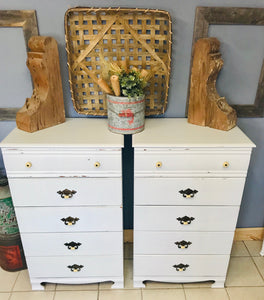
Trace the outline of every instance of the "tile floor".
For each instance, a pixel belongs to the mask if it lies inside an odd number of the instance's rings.
[[[111,284],[107,283],[80,285],[60,285],[50,284],[46,285],[44,292],[35,291],[31,291],[28,274],[27,270],[13,273],[4,271],[0,268],[0,300],[101,300],[200,300],[264,300],[264,258],[259,255],[262,243],[259,241],[234,242],[226,283],[226,288],[220,289],[211,289],[208,283],[183,284],[147,283],[146,288],[142,289],[134,289],[132,279],[132,244],[125,244],[125,288],[117,290],[110,290]]]

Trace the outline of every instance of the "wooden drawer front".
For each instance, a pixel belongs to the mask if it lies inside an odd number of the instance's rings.
[[[134,191],[134,199],[136,205],[240,205],[245,181],[245,178],[135,178]]]
[[[46,153],[36,154],[33,152],[13,155],[5,154],[4,159],[5,165],[8,175],[16,175],[23,174],[23,176],[34,174],[43,174],[48,173],[50,175],[59,173],[63,175],[73,172],[77,174],[85,174],[90,173],[94,174],[107,173],[117,173],[121,174],[121,153],[116,151],[117,152],[106,154],[89,154],[85,155],[57,153]]]
[[[177,255],[192,254],[224,254],[229,255],[231,250],[234,233],[232,232],[168,232],[134,231],[134,254],[146,254],[150,255],[157,254],[173,254]]]
[[[106,207],[55,207],[51,208],[45,207],[16,207],[16,215],[18,220],[19,228],[21,233],[28,232],[65,232],[98,231],[122,231],[122,208],[118,206]],[[65,219],[69,217],[80,219],[73,225],[65,225],[63,220],[60,219]]]
[[[134,218],[134,230],[145,231],[196,231],[234,231],[239,210],[239,207],[235,207],[231,206],[227,207],[221,206],[204,206],[202,207],[196,206],[191,207],[187,206],[152,206],[154,207],[146,206],[135,207]],[[189,224],[181,224],[176,218],[183,218],[186,216],[195,219]]]
[[[91,255],[121,255],[123,251],[123,234],[121,230],[120,232],[103,232],[75,233],[22,233],[21,236],[23,243],[23,247],[27,256],[63,256],[70,255],[68,256]]]
[[[143,255],[134,255],[134,276],[145,276],[149,275],[158,276],[171,276],[175,277],[192,276],[225,276],[227,270],[229,259],[228,255],[166,255],[151,255],[147,256]],[[177,271],[175,266],[180,264],[189,265],[185,271]]]
[[[81,256],[75,257],[69,256],[41,257],[27,257],[27,263],[29,271],[31,277],[67,277],[76,278],[92,276],[122,276],[123,272],[123,263],[122,256],[115,255],[109,256]],[[74,265],[84,266],[78,271],[73,271],[67,266],[72,266]]]
[[[168,172],[182,172],[186,171],[191,172],[213,172],[228,173],[233,171],[246,172],[249,164],[250,154],[246,153],[245,154],[231,153],[211,154],[209,151],[208,153],[204,152],[194,154],[190,153],[183,154],[179,153],[174,154],[169,152],[153,153],[147,153],[147,150],[146,153],[135,153],[135,175],[142,173],[150,174],[152,176],[158,175],[159,173]],[[228,165],[224,166],[227,161]]]
[[[13,201],[15,206],[65,206],[82,205],[86,206],[93,205],[122,205],[122,178],[29,178],[13,178],[8,181],[11,188]]]

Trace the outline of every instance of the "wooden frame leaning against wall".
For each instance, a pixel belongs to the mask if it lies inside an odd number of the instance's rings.
[[[22,27],[26,46],[27,51],[29,50],[28,46],[28,42],[31,36],[39,35],[36,14],[35,10],[0,10],[0,27]],[[7,120],[15,120],[17,111],[21,108],[0,108],[0,121]]]
[[[193,57],[194,46],[195,42],[199,39],[208,37],[208,31],[210,25],[264,25],[264,8],[254,8],[232,7],[197,7],[195,17],[191,60],[188,92],[186,106],[186,116],[188,113],[189,91],[190,87],[190,80]],[[264,59],[261,70],[255,99],[254,104],[238,105],[231,105],[236,111],[238,117],[264,117]]]

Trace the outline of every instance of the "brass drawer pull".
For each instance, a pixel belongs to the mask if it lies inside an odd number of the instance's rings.
[[[186,271],[186,269],[190,266],[187,264],[181,264],[183,263],[176,265],[173,266],[176,270],[177,271],[179,272]]]
[[[188,225],[191,224],[192,221],[196,219],[195,218],[186,216],[182,217],[178,217],[177,219],[180,223],[180,224],[184,225]]]
[[[189,246],[190,245],[193,243],[189,241],[187,243],[185,240],[181,240],[183,241],[173,243],[178,246],[179,249],[187,249]]]
[[[228,168],[230,164],[229,165],[229,161],[228,163],[227,161],[223,163],[223,167],[226,168]]]
[[[95,162],[94,165],[97,169],[98,168],[100,167],[100,162]]]
[[[61,198],[68,199],[68,198],[72,198],[73,196],[76,192],[77,191],[66,189],[62,190],[64,191],[58,191],[57,193],[61,195]]]
[[[161,168],[162,166],[162,161],[161,163],[160,161],[156,163],[156,168]]]
[[[26,162],[25,166],[28,168],[31,168],[32,167],[32,163],[30,162]]]
[[[77,224],[75,223],[80,219],[78,218],[74,218],[70,216],[66,218],[62,218],[61,221],[63,221],[65,225],[70,226]]]
[[[193,190],[189,188],[188,189],[182,190],[179,191],[180,195],[181,193],[183,197],[186,198],[193,198],[198,191],[197,190]]]
[[[81,269],[85,266],[81,265],[74,264],[72,265],[66,266],[73,272],[80,272],[81,270]]]
[[[82,244],[78,242],[77,243],[72,241],[73,242],[63,244],[70,250],[77,250]]]

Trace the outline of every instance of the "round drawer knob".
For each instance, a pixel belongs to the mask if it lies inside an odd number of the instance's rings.
[[[94,165],[97,169],[98,168],[100,167],[100,162],[95,162]]]
[[[156,163],[156,167],[159,168],[163,167],[162,166],[162,161],[161,163],[160,161]]]
[[[226,168],[230,167],[229,166],[229,161],[228,163],[227,161],[223,163],[223,167]]]
[[[28,168],[31,168],[32,167],[32,163],[30,162],[26,162],[25,166]]]

